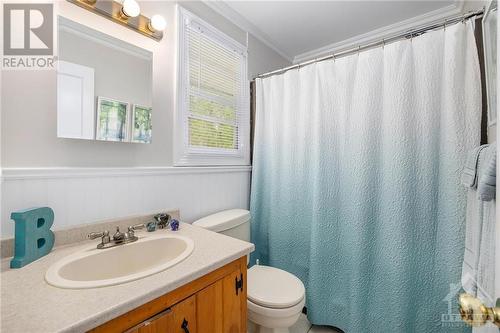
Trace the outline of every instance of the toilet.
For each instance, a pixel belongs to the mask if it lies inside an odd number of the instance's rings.
[[[261,265],[255,265],[248,269],[247,296],[248,319],[255,328],[255,333],[288,333],[290,328],[299,318],[305,303],[305,289],[303,283],[293,274],[277,268]],[[232,209],[210,215],[195,221],[193,225],[246,241],[250,243],[250,211],[242,209]]]

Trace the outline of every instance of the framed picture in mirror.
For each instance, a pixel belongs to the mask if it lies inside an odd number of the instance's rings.
[[[131,142],[142,143],[151,143],[152,131],[152,107],[146,107],[134,104],[132,109],[131,132]]]
[[[489,3],[485,11],[482,24],[483,24],[483,36],[485,64],[487,100],[488,120],[488,125],[491,126],[496,124],[497,116],[497,92],[496,88],[497,72],[497,0],[491,0]]]
[[[96,140],[111,141],[117,141],[124,142],[128,140],[128,129],[129,107],[129,103],[98,96],[97,103]]]

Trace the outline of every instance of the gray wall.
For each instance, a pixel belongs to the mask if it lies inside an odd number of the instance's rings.
[[[149,50],[153,51],[153,143],[148,145],[65,139],[56,138],[56,75],[54,71],[3,71],[1,81],[2,85],[1,162],[3,168],[64,167],[123,167],[146,166],[169,166],[173,164],[173,129],[175,82],[175,61],[177,49],[177,40],[175,2],[140,2],[143,13],[150,16],[157,13],[163,15],[167,20],[168,24],[163,41],[158,43],[65,1],[58,1],[56,13],[90,27]],[[250,78],[257,74],[289,65],[288,61],[250,35],[248,69]],[[246,33],[201,2],[182,2],[182,6],[193,12],[241,43],[246,44]]]

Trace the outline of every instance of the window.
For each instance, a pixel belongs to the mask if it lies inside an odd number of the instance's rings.
[[[175,140],[175,164],[179,166],[186,165],[249,165],[249,87],[247,76],[247,52],[246,48],[184,9],[179,7],[179,48]]]

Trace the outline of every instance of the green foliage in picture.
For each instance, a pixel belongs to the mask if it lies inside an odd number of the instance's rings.
[[[119,141],[125,141],[127,136],[127,103],[101,98],[99,101],[98,120],[98,130],[96,138],[100,140]]]
[[[133,130],[132,128],[133,133],[132,142],[151,143],[152,129],[152,109],[149,107],[144,107],[135,105],[133,115]]]

